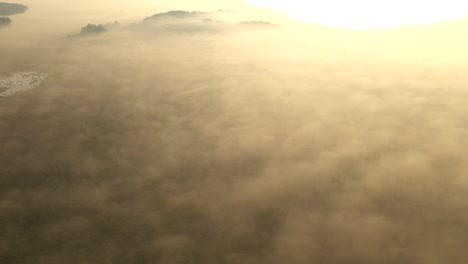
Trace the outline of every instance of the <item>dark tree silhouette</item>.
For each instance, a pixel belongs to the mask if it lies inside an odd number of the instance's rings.
[[[81,28],[81,34],[85,35],[94,34],[99,34],[104,32],[107,30],[105,26],[101,24],[89,24],[86,26]]]
[[[11,23],[11,19],[7,17],[0,17],[0,26],[2,25],[6,25]]]

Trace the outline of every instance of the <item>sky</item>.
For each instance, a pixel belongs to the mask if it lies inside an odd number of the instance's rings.
[[[338,0],[326,1],[299,1],[295,0],[287,1],[247,0],[249,4],[264,6],[282,10],[292,17],[303,20],[331,26],[353,29],[390,28],[403,25],[412,24],[429,24],[440,21],[458,19],[465,17],[468,11],[468,2],[461,0],[452,0],[448,1],[434,0],[427,1],[417,0],[408,1],[406,0],[383,0],[375,1],[365,0],[343,1]]]

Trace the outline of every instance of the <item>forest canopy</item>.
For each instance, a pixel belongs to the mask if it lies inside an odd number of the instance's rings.
[[[145,21],[153,19],[157,19],[166,17],[179,18],[189,18],[198,17],[202,15],[209,14],[208,12],[194,11],[193,11],[173,10],[172,11],[164,12],[155,14],[149,17],[147,17],[143,20]]]
[[[89,24],[86,26],[81,28],[81,34],[97,34],[102,33],[106,31],[106,27],[104,25],[98,24]]]
[[[7,17],[0,17],[0,26],[2,25],[6,25],[11,23],[11,19]]]
[[[168,32],[189,33],[212,32],[221,32],[238,28],[238,26],[252,28],[275,28],[280,26],[269,21],[257,20],[247,20],[236,22],[240,17],[232,18],[227,18],[222,14],[231,13],[237,13],[236,11],[220,9],[214,12],[202,11],[195,11],[173,10],[170,11],[157,13],[143,19],[143,25],[152,30],[156,30]]]

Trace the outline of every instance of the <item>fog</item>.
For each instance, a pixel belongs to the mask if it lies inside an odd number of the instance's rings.
[[[47,74],[47,78],[38,88],[0,99],[0,263],[274,263],[367,263],[412,264],[465,263],[468,259],[468,165],[466,145],[468,141],[468,96],[466,19],[425,26],[408,26],[391,30],[349,31],[292,21],[276,11],[244,6],[239,2],[140,1],[132,4],[126,1],[88,1],[70,2],[43,0],[20,2],[30,7],[26,13],[12,16],[12,24],[0,28],[0,76],[31,71]],[[196,10],[213,12],[219,9],[236,9],[237,13],[211,13],[192,19],[167,18],[143,23],[145,17],[171,10]],[[100,34],[80,35],[80,29],[88,24],[105,24],[119,21],[121,25]],[[241,26],[240,21],[269,21],[281,27]]]

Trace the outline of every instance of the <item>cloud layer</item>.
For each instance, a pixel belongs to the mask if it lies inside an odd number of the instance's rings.
[[[96,36],[81,38],[58,37],[46,28],[34,36],[15,35],[20,39],[35,39],[33,43],[16,46],[7,41],[0,43],[1,74],[24,70],[45,71],[49,77],[40,88],[0,100],[0,258],[2,263],[341,263],[465,263],[468,232],[467,157],[465,144],[468,139],[467,79],[465,72],[466,40],[455,34],[436,41],[447,28],[420,28],[380,33],[355,34],[314,27],[273,30],[243,30],[209,34],[159,34],[128,26]],[[463,23],[445,26],[463,31]],[[95,23],[70,20],[67,25]],[[80,27],[62,27],[71,34]]]

